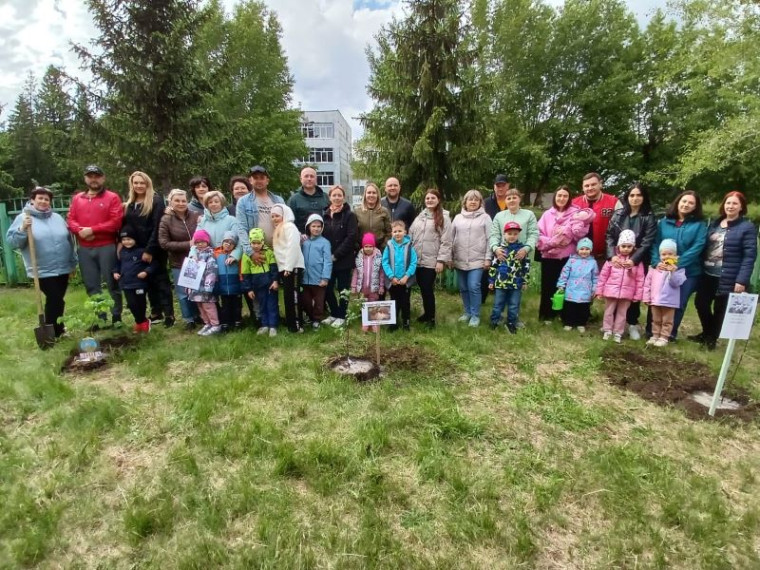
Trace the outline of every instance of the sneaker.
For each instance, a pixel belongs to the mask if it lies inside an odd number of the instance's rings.
[[[564,326],[563,329],[565,331],[571,331],[573,327],[569,326]]]
[[[222,328],[219,324],[215,326],[210,326],[206,332],[205,331],[204,336],[208,336],[221,333],[222,332]]]
[[[602,339],[605,341],[607,341],[612,337],[612,333],[609,331],[605,331],[603,334]]]
[[[518,321],[515,326],[515,328],[520,329],[525,328],[526,326],[526,324],[522,321]]]
[[[613,337],[613,341],[618,344],[620,344],[622,341],[622,335],[620,334],[614,334]]]
[[[628,330],[628,334],[630,339],[636,341],[640,340],[641,339],[641,335],[640,330],[638,325],[629,325]]]
[[[166,316],[163,321],[164,327],[169,328],[173,327],[175,323],[175,317],[173,316]]]
[[[342,327],[345,323],[345,319],[337,318],[335,319],[334,319],[331,325],[332,327],[337,329]]]
[[[471,317],[467,314],[463,314],[458,318],[458,322],[463,323],[470,321]]]
[[[155,314],[157,315],[151,315],[148,319],[151,323],[152,324],[158,324],[162,323],[164,319],[163,315],[159,314]]]
[[[205,325],[196,333],[200,336],[205,336],[209,328],[212,326],[207,324]]]
[[[690,335],[686,336],[687,340],[699,343],[703,343],[705,342],[705,338],[704,333],[700,333],[698,334]]]
[[[428,321],[429,319],[429,317],[427,315],[423,314],[419,316],[418,316],[416,320],[419,323],[424,323]]]
[[[584,334],[586,331],[586,327],[584,326],[578,326],[577,329],[579,333]]]
[[[322,324],[326,325],[324,326],[331,325],[332,325],[336,319],[334,317],[330,316],[324,319],[323,318]]]
[[[269,332],[269,328],[267,327],[260,327],[257,331],[256,335],[264,335],[268,333]]]
[[[272,337],[276,337],[277,335],[277,329],[273,327],[270,327],[269,330],[269,336]]]
[[[647,340],[646,345],[651,346],[655,346],[659,339],[655,337],[650,337],[648,341]]]
[[[480,323],[480,318],[478,317],[471,317],[468,324],[469,327],[478,327]]]
[[[544,320],[543,323],[545,326],[548,326],[552,324],[552,321],[550,320]]]
[[[668,346],[669,342],[667,338],[659,338],[655,340],[654,346],[657,347],[663,347]]]
[[[704,342],[704,346],[708,349],[706,350],[712,351],[716,350],[717,346],[717,340],[713,338],[708,338],[706,337]]]
[[[512,334],[516,334],[517,332],[517,328],[519,328],[515,325],[507,325],[506,327],[508,331]]]
[[[196,325],[197,324],[193,321],[185,321],[184,328],[187,331],[191,331],[195,329]]]
[[[313,321],[311,326],[313,330],[318,330],[320,327],[320,322],[318,321]]]
[[[134,324],[132,328],[132,332],[136,334],[141,332],[142,328],[141,325],[136,323],[137,324]]]

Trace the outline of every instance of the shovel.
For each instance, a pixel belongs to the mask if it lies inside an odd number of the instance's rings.
[[[34,329],[35,336],[38,346],[42,349],[46,349],[52,347],[55,343],[55,330],[53,324],[45,324],[45,319],[42,298],[42,294],[39,282],[35,243],[31,226],[27,230],[30,252],[33,269],[33,273],[35,290],[37,303],[39,326]]]

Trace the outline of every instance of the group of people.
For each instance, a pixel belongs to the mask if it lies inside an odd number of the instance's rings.
[[[324,326],[342,327],[349,307],[346,289],[371,301],[389,297],[396,302],[397,328],[409,330],[411,286],[419,286],[423,310],[416,320],[429,328],[436,327],[435,277],[448,267],[456,270],[463,307],[460,322],[479,327],[482,307],[490,290],[495,296],[489,324],[498,328],[506,308],[505,328],[515,334],[520,326],[520,307],[533,262],[542,263],[539,319],[548,323],[560,316],[565,329],[585,331],[593,298],[604,298],[603,338],[620,342],[625,332],[634,340],[640,339],[640,301],[650,306],[645,327],[650,343],[661,347],[676,338],[686,304],[694,291],[703,332],[693,338],[714,349],[730,292],[747,291],[757,252],[757,231],[746,218],[747,202],[740,192],[729,192],[722,202],[719,217],[707,226],[698,194],[682,191],[659,222],[654,215],[646,187],[636,184],[618,198],[603,192],[601,176],[591,172],[582,179],[583,194],[573,199],[567,185],[555,190],[552,206],[538,220],[531,210],[521,208],[522,196],[503,173],[495,177],[492,194],[485,199],[477,189],[464,194],[460,212],[452,218],[436,189],[426,190],[420,213],[402,194],[398,178],[386,179],[383,198],[377,184],[367,183],[360,205],[352,209],[340,184],[326,191],[319,187],[315,170],[307,166],[300,171],[301,186],[286,200],[269,190],[270,176],[260,164],[229,181],[232,203],[203,176],[191,179],[188,190],[173,189],[164,203],[146,172],[131,173],[127,201],[105,187],[105,173],[93,164],[84,171],[86,190],[73,196],[67,221],[51,210],[51,191],[35,187],[28,203],[7,232],[10,245],[21,250],[30,277],[29,235],[39,244],[36,269],[46,298],[45,317],[59,336],[68,280],[78,264],[88,295],[99,293],[104,282],[113,300],[112,322],[121,322],[122,293],[135,320],[134,331],[147,332],[152,324],[175,325],[173,291],[186,329],[203,325],[197,334],[210,335],[241,326],[243,301],[258,324],[257,334],[275,336],[279,325],[279,293],[282,289],[285,323],[291,333]],[[202,273],[196,287],[179,286],[180,271],[191,262]],[[558,293],[564,297],[561,311],[554,304]]]

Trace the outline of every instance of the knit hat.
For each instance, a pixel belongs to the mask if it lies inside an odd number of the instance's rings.
[[[226,241],[230,241],[235,245],[237,245],[238,241],[237,235],[230,231],[228,231],[223,234],[223,242]]]
[[[209,233],[202,229],[197,229],[193,235],[193,242],[203,241],[209,244],[211,243],[211,239]]]
[[[636,236],[634,232],[630,229],[626,229],[620,233],[617,245],[631,245],[635,246],[636,240]]]
[[[318,222],[322,225],[324,225],[323,217],[318,214],[314,213],[308,216],[305,226],[307,229],[313,222]]]
[[[251,243],[263,243],[265,240],[265,235],[263,229],[256,227],[258,228],[252,228],[249,233],[249,239]]]
[[[128,225],[122,228],[119,234],[119,240],[126,238],[130,238],[136,240],[137,238],[137,234],[135,230],[132,226]]]
[[[677,243],[672,239],[663,239],[659,246],[659,251],[661,255],[665,251],[670,251],[677,255]]]
[[[583,238],[578,242],[577,246],[577,250],[579,250],[583,248],[593,249],[593,242],[588,238]]]
[[[370,246],[374,247],[376,246],[376,242],[374,234],[370,232],[366,232],[362,238],[361,246],[363,247],[366,246]]]
[[[504,232],[511,230],[523,231],[519,223],[512,221],[506,223],[503,229]]]

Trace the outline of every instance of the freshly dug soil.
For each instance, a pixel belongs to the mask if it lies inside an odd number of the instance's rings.
[[[708,409],[694,400],[691,396],[694,392],[707,391],[712,395],[718,376],[702,363],[690,362],[680,359],[669,352],[649,350],[645,352],[617,347],[608,349],[603,352],[601,370],[606,376],[611,384],[635,393],[646,400],[664,406],[674,406],[683,410],[689,418],[697,420],[709,420]],[[760,413],[760,403],[751,401],[749,396],[744,390],[730,385],[723,394],[742,405],[736,410],[723,409],[716,410],[716,418],[730,417],[745,421],[755,421]]]
[[[348,358],[343,356],[329,360],[327,364],[328,368],[340,374],[352,376],[356,380],[360,382],[366,382],[377,378],[380,374],[380,369],[373,360],[360,357],[352,357]]]
[[[61,372],[78,373],[87,372],[105,367],[114,362],[121,353],[129,349],[137,343],[138,339],[136,336],[128,336],[122,335],[103,339],[99,339],[100,349],[104,356],[102,360],[90,362],[79,362],[79,358],[80,351],[77,343],[71,351],[61,367]]]

